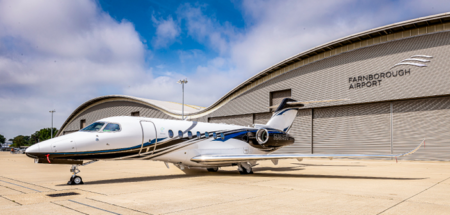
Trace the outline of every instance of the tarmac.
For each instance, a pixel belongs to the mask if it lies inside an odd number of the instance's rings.
[[[66,185],[71,174],[69,165],[34,164],[32,159],[22,154],[12,154],[0,151],[0,214],[450,214],[450,162],[407,161],[383,160],[325,159],[281,160],[276,166],[270,161],[259,162],[252,175],[239,175],[235,167],[222,168],[216,173],[210,173],[203,170],[191,170],[186,173],[171,165],[168,170],[163,162],[129,160],[131,161],[101,161],[79,168],[85,185]]]

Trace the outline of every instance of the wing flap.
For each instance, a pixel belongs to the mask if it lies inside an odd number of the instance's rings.
[[[288,159],[311,158],[350,158],[354,157],[358,158],[370,157],[375,158],[373,157],[384,158],[394,158],[406,156],[410,155],[414,153],[425,143],[425,138],[417,147],[410,151],[405,153],[397,154],[386,154],[382,155],[370,154],[264,154],[260,155],[258,154],[236,155],[200,155],[192,158],[191,161],[199,163],[230,163],[250,161],[264,160],[281,159]]]

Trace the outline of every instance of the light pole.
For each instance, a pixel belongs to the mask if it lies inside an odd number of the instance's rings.
[[[49,111],[51,114],[51,140],[53,137],[53,113],[57,111],[54,110]]]
[[[188,82],[186,78],[184,80],[180,80],[176,83],[182,84],[182,118],[184,121],[184,84],[187,84]]]

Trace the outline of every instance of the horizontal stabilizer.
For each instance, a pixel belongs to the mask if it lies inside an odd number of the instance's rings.
[[[199,163],[210,164],[243,162],[250,161],[264,160],[283,159],[288,159],[311,158],[350,158],[354,157],[359,158],[369,157],[388,158],[394,158],[406,156],[410,155],[414,153],[425,143],[425,138],[417,147],[410,151],[405,153],[399,154],[387,154],[383,155],[367,154],[265,154],[261,155],[257,154],[233,155],[202,155],[194,157],[190,160]]]

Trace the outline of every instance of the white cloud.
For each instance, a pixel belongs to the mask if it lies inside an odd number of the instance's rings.
[[[186,86],[186,103],[208,106],[249,77],[282,60],[313,47],[335,39],[375,27],[417,17],[448,11],[450,6],[446,1],[402,1],[396,2],[382,1],[330,0],[318,1],[245,1],[240,5],[247,27],[239,29],[227,22],[219,21],[205,14],[206,6],[181,5],[173,17],[169,16],[165,19],[153,19],[157,31],[151,43],[156,48],[168,47],[185,35],[212,49],[208,50],[181,50],[177,52],[181,63],[207,62],[184,74],[170,70],[169,62],[160,62],[156,65],[147,65],[152,54],[142,42],[132,23],[125,21],[118,22],[99,9],[94,0],[62,1],[57,0],[11,1],[0,0],[0,122],[0,132],[9,139],[19,134],[30,134],[36,130],[50,125],[49,110],[56,109],[55,127],[59,127],[74,109],[84,102],[97,96],[114,93],[170,101],[181,101],[181,87],[176,81],[187,77],[189,82]],[[186,32],[182,32],[181,23],[185,23]],[[211,58],[211,51],[218,53]]]
[[[55,0],[35,1],[18,1],[0,1],[0,122],[0,132],[11,138],[19,134],[30,134],[41,127],[50,127],[50,119],[49,110],[56,109],[55,122],[55,127],[59,127],[66,118],[78,105],[96,96],[112,92],[121,93],[124,88],[149,76],[144,67],[146,50],[132,24],[126,21],[118,22],[114,20],[107,14],[101,12],[93,1],[59,1]]]
[[[239,33],[230,23],[226,22],[222,24],[216,20],[204,14],[203,10],[207,9],[203,6],[195,7],[187,3],[180,6],[178,10],[178,18],[186,21],[187,31],[188,35],[197,40],[208,45],[222,54],[226,53],[229,49],[229,42],[235,38],[238,37]]]
[[[166,47],[174,42],[179,35],[180,33],[180,29],[177,23],[175,22],[174,21],[172,17],[168,17],[167,21],[163,19],[159,20],[154,17],[152,17],[152,21],[156,26],[156,36],[153,41],[153,43],[154,47],[159,48]]]

